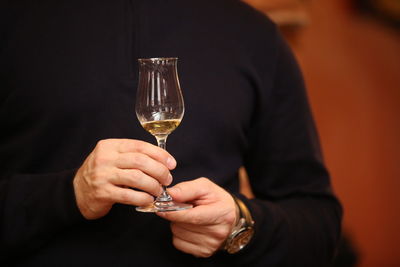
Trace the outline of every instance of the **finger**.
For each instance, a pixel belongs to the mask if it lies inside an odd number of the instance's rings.
[[[209,226],[192,225],[194,224],[181,223],[171,222],[171,228],[173,231],[173,228],[178,228],[187,231],[195,233],[200,234],[207,232],[208,232],[206,228]]]
[[[168,190],[173,199],[178,202],[190,202],[194,204],[194,208],[176,212],[160,213],[159,216],[174,222],[188,223],[198,225],[208,225],[224,223],[225,220],[231,220],[231,213],[234,206],[234,200],[225,190],[211,182],[211,181],[205,178],[200,178],[195,180],[181,183],[173,187]]]
[[[191,243],[200,247],[204,247],[208,248],[212,251],[218,249],[221,245],[223,239],[218,238],[220,237],[215,237],[207,232],[208,229],[203,229],[206,231],[202,232],[198,232],[198,229],[196,230],[192,227],[188,229],[184,227],[180,224],[176,224],[174,223],[172,224],[171,225],[171,230],[174,236],[189,243]]]
[[[193,225],[178,223],[171,223],[171,230],[173,234],[174,235],[184,240],[185,240],[194,244],[212,246],[216,245],[214,238],[212,238],[210,233],[212,232],[209,228],[208,226],[203,226]]]
[[[221,243],[226,239],[231,231],[230,227],[228,227],[221,225],[195,225],[191,224],[179,223],[171,222],[171,229],[173,233],[181,238],[196,244],[200,244],[210,246],[216,248],[220,247]]]
[[[160,183],[164,185],[169,185],[172,181],[172,177],[169,170],[166,166],[144,154],[140,153],[123,153],[125,154],[120,154],[115,164],[117,168],[124,169],[137,169],[156,179]]]
[[[215,220],[220,216],[217,209],[212,206],[196,206],[186,210],[166,212],[160,212],[156,214],[163,218],[172,222],[181,223],[191,224],[196,225],[211,225],[215,224]]]
[[[200,178],[193,180],[189,181],[180,183],[168,189],[168,191],[173,198],[178,202],[187,202],[196,201],[201,203],[199,204],[205,204],[201,201],[206,201],[210,199],[208,196],[218,189],[209,179],[205,178]]]
[[[133,153],[133,152],[146,154],[148,156],[161,163],[162,163],[170,169],[174,169],[176,166],[176,160],[165,150],[149,143],[137,140],[125,139],[121,139],[118,148],[118,152],[123,153]]]
[[[115,169],[115,178],[110,178],[110,182],[115,185],[129,187],[139,189],[155,196],[159,196],[162,192],[162,188],[159,182],[155,179],[151,177],[139,170],[135,169],[131,170],[132,169]]]
[[[185,253],[193,255],[197,257],[201,257],[205,258],[209,257],[213,255],[215,251],[207,247],[201,246],[198,245],[179,238],[174,236],[173,241],[173,245],[179,250]]]
[[[143,206],[148,204],[154,201],[154,197],[145,192],[142,192],[127,188],[122,188],[115,186],[111,186],[113,187],[108,190],[109,194],[109,198],[111,202],[116,203],[131,205],[138,206]]]

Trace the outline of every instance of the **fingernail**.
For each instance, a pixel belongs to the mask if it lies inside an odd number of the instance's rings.
[[[167,163],[166,161],[167,166],[169,169],[173,169],[175,168],[177,163],[176,162],[174,158],[170,157],[168,157],[167,159]]]
[[[167,182],[167,186],[169,186],[172,182],[173,178],[171,174],[169,174],[168,177]]]
[[[158,194],[157,197],[158,197],[159,195],[160,197],[163,192],[164,191],[162,187],[160,185],[160,189]]]
[[[173,193],[172,194],[175,193],[176,189],[172,187],[170,188],[168,188],[168,193],[171,193],[169,194]]]

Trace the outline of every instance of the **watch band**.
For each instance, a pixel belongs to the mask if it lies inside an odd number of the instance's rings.
[[[239,210],[240,216],[237,224],[233,227],[232,231],[223,245],[223,249],[227,252],[231,254],[237,253],[245,247],[249,243],[252,238],[254,234],[254,222],[252,218],[251,214],[249,210],[242,200],[233,195],[232,196]]]
[[[233,198],[237,205],[239,209],[240,214],[240,218],[244,218],[246,222],[247,223],[252,226],[254,225],[254,222],[250,212],[246,205],[243,202],[243,201],[235,196],[233,196]]]

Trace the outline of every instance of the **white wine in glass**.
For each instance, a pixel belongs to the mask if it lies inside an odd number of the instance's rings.
[[[179,82],[177,71],[177,58],[149,58],[147,59],[139,59],[139,78],[135,110],[137,117],[144,129],[154,136],[157,140],[158,146],[166,150],[166,142],[168,135],[178,127],[184,115],[184,102]],[[144,207],[137,207],[136,210],[143,212],[153,212],[176,211],[191,208],[192,204],[180,203],[174,202],[166,190],[165,186],[163,186],[163,191],[161,195],[157,197],[153,203]]]
[[[151,121],[142,123],[143,128],[154,136],[159,135],[168,135],[178,127],[181,121],[181,119],[169,119],[171,120]]]

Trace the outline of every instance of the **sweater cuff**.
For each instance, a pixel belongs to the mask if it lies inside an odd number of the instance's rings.
[[[270,258],[271,262],[275,262],[277,265],[282,257],[286,254],[287,246],[285,246],[285,241],[282,234],[283,229],[282,224],[284,216],[280,208],[272,202],[255,199],[249,199],[243,195],[236,192],[234,195],[243,201],[249,210],[254,221],[254,235],[249,244],[240,251],[232,256],[237,258],[238,261],[246,260],[242,264],[256,264],[253,266],[258,266],[257,263],[260,262],[260,258],[266,257],[268,255],[273,256],[274,259]]]

